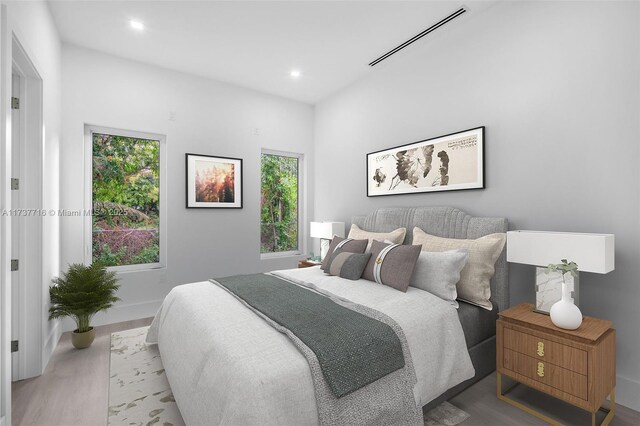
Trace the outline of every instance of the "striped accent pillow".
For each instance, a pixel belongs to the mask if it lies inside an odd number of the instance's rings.
[[[325,268],[325,272],[331,275],[337,276],[351,280],[356,280],[360,279],[371,255],[370,253],[353,253],[345,251],[341,248],[337,248],[333,253]]]
[[[421,245],[410,245],[388,244],[374,240],[371,246],[371,256],[363,274],[363,278],[375,282],[392,287],[403,292],[406,292],[411,280],[412,275],[421,251]]]

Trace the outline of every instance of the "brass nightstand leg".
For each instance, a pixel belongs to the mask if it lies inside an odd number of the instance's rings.
[[[503,393],[502,386],[502,374],[497,372],[497,398],[506,402],[513,406],[518,408],[554,426],[562,426],[562,424],[548,416],[537,411],[523,404],[508,397]],[[615,414],[615,387],[610,394],[610,406],[609,410],[602,408],[598,409],[607,413],[600,426],[608,426],[612,420]],[[596,426],[596,412],[592,413],[592,426]]]
[[[609,410],[607,410],[603,408],[599,409],[607,413],[606,417],[602,420],[601,426],[605,426],[609,425],[615,415],[615,388],[613,388],[610,394],[610,406]],[[595,413],[593,413],[592,416],[592,425],[595,425]]]
[[[502,393],[502,374],[497,372],[497,395],[499,399],[506,402],[511,405],[524,411],[554,426],[563,426],[562,424],[551,418],[519,402],[507,397],[506,395]]]

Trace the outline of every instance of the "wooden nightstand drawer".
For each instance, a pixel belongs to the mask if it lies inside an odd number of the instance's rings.
[[[512,328],[504,327],[504,347],[523,354],[583,375],[587,375],[588,365],[586,351],[551,340],[542,333],[537,332],[535,336]]]
[[[587,388],[587,376],[568,370],[509,349],[504,349],[503,355],[504,359],[503,364],[505,369],[515,372],[535,381],[552,387],[556,389],[580,398],[586,400],[588,395]]]

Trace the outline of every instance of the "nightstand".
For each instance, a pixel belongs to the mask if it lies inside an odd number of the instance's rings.
[[[601,409],[607,413],[601,425],[608,425],[614,417],[616,369],[615,342],[616,335],[611,322],[585,316],[580,327],[575,330],[564,330],[553,325],[549,316],[534,312],[532,304],[521,304],[499,313],[499,318],[496,325],[497,347],[497,390],[498,398],[554,425],[560,425],[557,421],[523,404],[508,397],[502,390],[502,375],[506,376],[518,382],[588,411],[592,414],[592,425],[595,426],[596,414]],[[607,396],[611,396],[610,410],[605,410],[601,407]]]
[[[309,260],[302,260],[298,262],[298,268],[304,268],[316,266],[321,265],[321,262],[317,262]]]

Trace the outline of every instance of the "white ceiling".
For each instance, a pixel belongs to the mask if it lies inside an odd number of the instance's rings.
[[[376,70],[366,64],[459,8],[463,1],[283,1],[56,1],[48,2],[63,41],[126,58],[234,84],[308,103],[314,103]],[[462,21],[489,5],[484,2],[471,4],[470,11],[456,21]],[[145,23],[145,30],[140,34],[129,27],[130,18]],[[299,69],[303,76],[294,80],[289,74],[292,69]],[[427,42],[429,36],[412,45],[411,50]],[[457,23],[437,31],[450,31]]]

